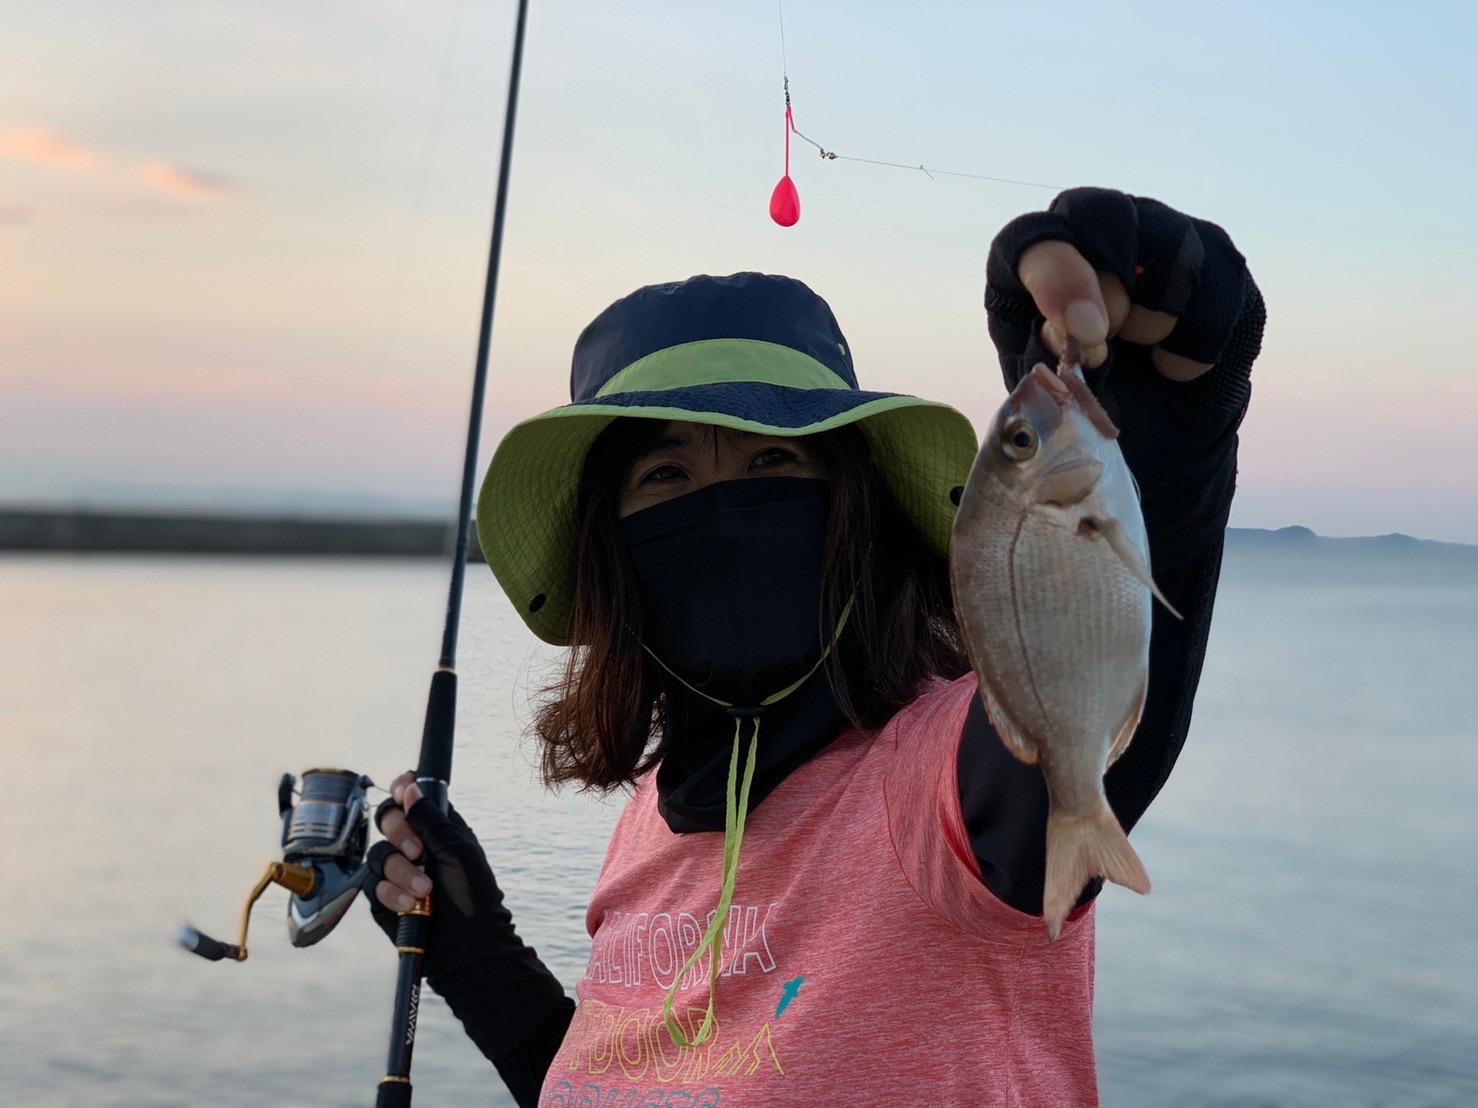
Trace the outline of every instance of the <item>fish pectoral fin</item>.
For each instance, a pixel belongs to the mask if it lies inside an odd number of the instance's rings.
[[[1153,596],[1178,620],[1184,618],[1160,591],[1154,581],[1148,564],[1131,542],[1120,523],[1114,518],[1086,516],[1081,521],[1080,528],[1096,532],[1103,537],[1128,570],[1147,587]]]
[[[1106,766],[1111,767],[1127,748],[1135,733],[1142,716],[1147,696],[1148,675],[1141,685],[1136,702],[1113,739],[1108,753]]]
[[[1010,753],[1018,760],[1026,764],[1034,764],[1038,762],[1038,753],[1035,743],[1023,734],[991,693],[989,685],[984,681],[979,681],[980,695],[990,722],[997,735]]]

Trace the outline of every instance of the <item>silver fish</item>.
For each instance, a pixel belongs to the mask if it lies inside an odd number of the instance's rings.
[[[1149,892],[1149,877],[1105,799],[1102,776],[1129,743],[1142,715],[1147,689],[1152,596],[1163,601],[1151,578],[1146,531],[1135,484],[1116,439],[1119,431],[1083,381],[1080,350],[1068,350],[1056,374],[1040,363],[1019,383],[995,416],[970,474],[953,527],[950,561],[954,603],[989,717],[1010,752],[1023,762],[1040,764],[1050,797],[1043,916],[1054,940],[1089,878],[1097,875],[1141,893]]]

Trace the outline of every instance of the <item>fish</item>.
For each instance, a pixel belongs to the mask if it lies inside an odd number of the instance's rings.
[[[1088,387],[1081,369],[1081,348],[1070,340],[1056,372],[1039,362],[1018,384],[996,413],[961,494],[951,538],[950,577],[956,614],[989,719],[1012,756],[1041,768],[1049,796],[1043,912],[1049,938],[1055,940],[1088,881],[1096,875],[1145,895],[1150,891],[1149,876],[1106,800],[1103,775],[1128,746],[1143,713],[1148,685],[1152,606],[1156,599],[1175,612],[1155,586],[1137,486],[1117,441],[1118,428]]]

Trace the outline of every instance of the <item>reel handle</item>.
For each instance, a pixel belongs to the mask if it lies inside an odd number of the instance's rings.
[[[270,862],[250,893],[242,909],[237,944],[226,944],[207,935],[188,924],[183,924],[177,938],[184,948],[210,961],[230,959],[241,963],[247,959],[246,941],[252,907],[270,885],[278,884],[301,897],[310,896],[317,884],[317,876],[312,868],[284,862]]]

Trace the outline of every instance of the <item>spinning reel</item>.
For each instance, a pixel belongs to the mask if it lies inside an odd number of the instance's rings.
[[[374,784],[369,777],[340,769],[317,768],[304,771],[300,792],[294,804],[295,777],[285,773],[278,784],[278,804],[282,822],[281,844],[283,860],[270,862],[248,896],[241,912],[238,940],[234,945],[219,941],[185,924],[179,934],[180,945],[210,961],[247,959],[246,941],[251,908],[270,885],[277,884],[291,891],[287,919],[289,937],[294,947],[308,947],[320,941],[336,926],[352,904],[368,871],[364,863],[368,837],[368,789]]]

